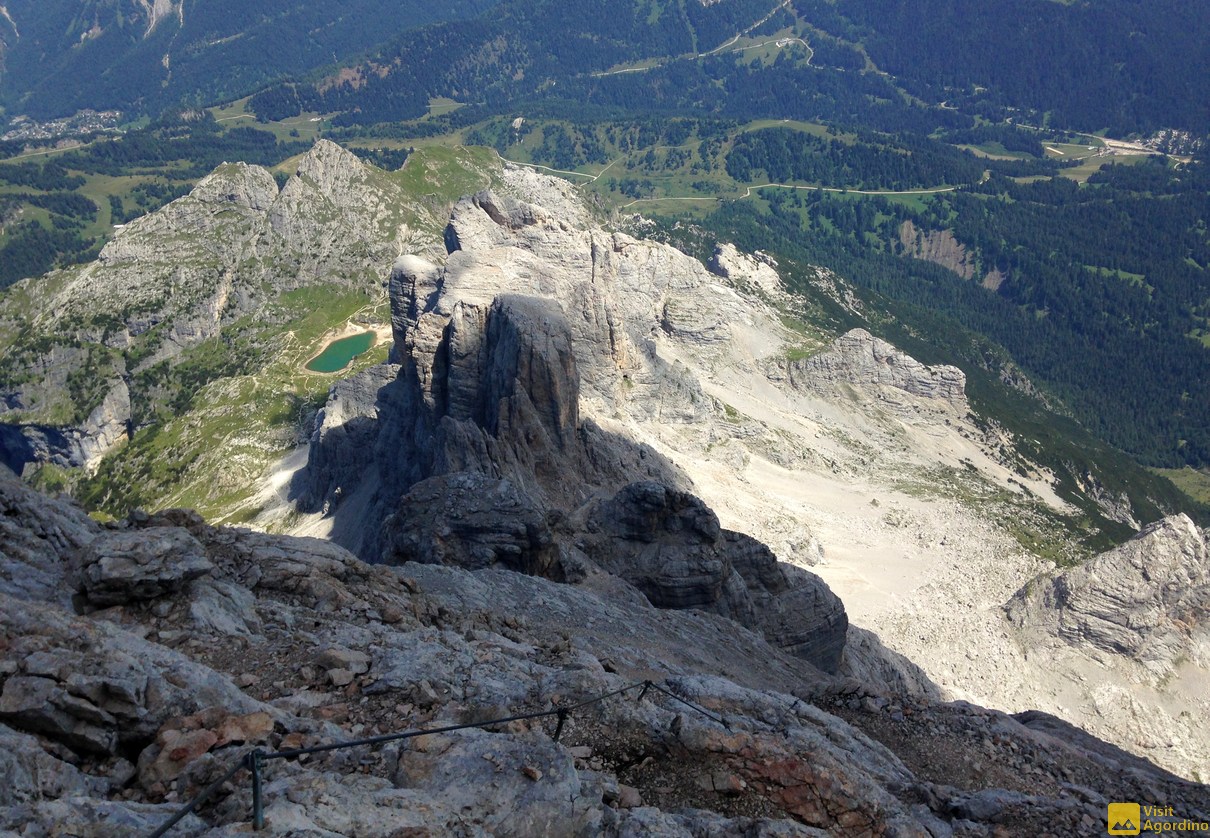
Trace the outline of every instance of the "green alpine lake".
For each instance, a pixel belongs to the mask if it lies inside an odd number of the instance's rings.
[[[359,334],[333,341],[318,355],[309,361],[305,366],[307,370],[315,372],[328,373],[336,372],[348,366],[354,358],[370,349],[374,342],[375,332],[367,331]]]

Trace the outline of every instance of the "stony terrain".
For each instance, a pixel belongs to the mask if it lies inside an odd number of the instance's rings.
[[[0,835],[147,835],[251,748],[288,749],[401,730],[439,727],[545,710],[651,679],[695,707],[653,690],[609,698],[572,712],[555,743],[553,719],[517,722],[266,763],[264,795],[267,835],[315,836],[482,835],[1081,835],[1100,830],[1107,800],[1161,800],[1184,816],[1206,819],[1206,790],[1035,713],[1016,718],[963,703],[945,704],[831,676],[716,614],[653,608],[636,588],[600,570],[573,586],[494,567],[473,571],[450,565],[371,566],[331,543],[208,526],[192,512],[170,511],[99,527],[74,506],[43,497],[3,476],[0,495],[5,540],[0,556],[0,757],[7,782],[0,791]],[[242,772],[170,834],[217,837],[249,832],[249,780]]]
[[[926,366],[860,328],[836,337],[801,321],[772,260],[720,244],[708,268],[669,246],[604,227],[566,183],[512,167],[486,170],[416,154],[404,171],[386,178],[330,144],[319,144],[280,191],[265,170],[226,165],[196,194],[135,225],[114,241],[113,264],[84,268],[101,294],[142,292],[140,265],[172,267],[149,249],[176,216],[231,220],[236,256],[212,238],[193,242],[235,269],[233,289],[252,276],[289,288],[322,271],[326,281],[387,285],[393,341],[388,362],[334,383],[307,450],[294,452],[266,477],[264,467],[295,440],[297,418],[307,418],[298,367],[315,350],[274,306],[258,307],[255,283],[222,306],[250,305],[242,321],[218,317],[218,339],[239,334],[239,322],[276,322],[274,373],[220,377],[197,391],[196,403],[167,426],[173,446],[134,444],[113,454],[132,480],[166,463],[166,482],[153,487],[156,508],[202,486],[208,514],[251,519],[262,528],[330,538],[367,560],[452,563],[508,578],[505,568],[537,577],[524,584],[571,583],[673,608],[688,606],[736,621],[786,653],[854,677],[869,689],[930,699],[962,699],[1008,711],[1045,710],[1186,777],[1207,776],[1206,675],[1204,600],[1167,597],[1147,561],[1170,567],[1162,552],[1145,552],[1133,598],[1163,642],[1143,644],[1160,656],[1146,666],[1118,650],[1071,642],[1070,614],[1050,615],[1044,601],[1019,630],[1004,605],[1050,565],[1033,551],[1064,554],[1070,511],[1054,494],[1049,473],[1015,456],[1012,439],[989,417],[972,416],[960,369]],[[53,321],[75,296],[87,307],[86,285],[67,274],[47,280],[64,295],[39,317]],[[861,307],[838,278],[819,270],[811,286],[857,314]],[[9,579],[13,588],[55,589],[57,579],[36,563]],[[1084,578],[1077,608],[1113,592],[1102,571]],[[184,308],[146,335],[185,334],[194,314]],[[494,185],[449,207],[434,190],[476,188]],[[11,326],[28,300],[20,290],[4,300]],[[163,362],[189,368],[196,346]],[[50,350],[46,370],[76,363]],[[268,435],[263,424],[276,413],[286,419]]]
[[[1170,656],[1181,678],[1141,675],[1127,658],[1064,643],[1062,655],[1039,668],[1031,641],[1017,632],[1002,606],[1047,565],[1026,546],[1039,539],[1062,548],[1067,507],[1052,491],[1050,474],[1013,455],[1011,438],[971,414],[960,369],[925,366],[861,329],[832,340],[786,327],[787,298],[773,264],[721,245],[709,269],[668,246],[599,228],[567,184],[521,170],[505,169],[499,191],[464,199],[452,212],[446,234],[447,258],[408,256],[397,262],[390,282],[395,342],[390,364],[337,384],[316,426],[308,467],[295,476],[293,493],[307,517],[288,517],[294,532],[331,537],[370,561],[394,560],[381,542],[384,520],[398,526],[400,499],[441,476],[469,472],[510,481],[534,513],[555,514],[550,548],[563,557],[533,559],[539,565],[580,560],[591,510],[637,476],[693,491],[716,510],[722,527],[756,537],[786,562],[816,570],[845,601],[848,617],[921,666],[947,695],[1009,710],[1045,709],[1188,776],[1207,776],[1207,734],[1201,727],[1205,654]],[[643,582],[632,568],[628,577],[656,601],[676,599]],[[1137,593],[1144,603],[1161,597],[1156,589]],[[410,525],[408,539],[433,541]],[[1110,685],[1129,680],[1129,698]]]

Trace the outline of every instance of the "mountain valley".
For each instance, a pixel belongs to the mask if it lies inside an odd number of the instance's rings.
[[[1210,717],[1210,186],[1204,96],[1187,84],[1207,63],[1204,14],[1166,0],[1149,16],[1131,1],[991,3],[972,14],[983,34],[942,55],[934,48],[966,24],[948,4],[798,0],[573,1],[470,0],[438,10],[358,0],[328,10],[302,2],[233,10],[220,0],[0,4],[0,101],[15,133],[0,143],[0,741],[0,836],[151,834],[179,812],[170,835],[246,835],[262,803],[269,835],[1079,835],[1100,833],[1111,801],[1170,807],[1163,826],[1209,821]],[[982,38],[1032,61],[994,61]],[[1028,43],[1071,43],[1030,57]]]
[[[923,365],[862,329],[834,337],[806,329],[771,262],[720,244],[708,268],[668,245],[604,228],[570,184],[473,156],[453,164],[490,186],[440,214],[403,196],[416,228],[399,239],[388,289],[392,346],[386,359],[332,385],[306,454],[252,519],[261,526],[328,540],[211,527],[193,512],[135,513],[101,527],[76,508],[3,478],[5,545],[0,580],[7,653],[0,716],[14,745],[3,826],[32,836],[40,823],[148,832],[239,761],[251,743],[276,751],[399,730],[470,723],[584,699],[557,745],[540,722],[426,736],[409,745],[266,764],[266,825],[278,834],[385,834],[401,828],[486,834],[550,833],[589,834],[996,834],[1041,828],[1072,835],[1097,827],[1108,798],[1162,799],[1196,821],[1205,791],[1127,752],[1194,777],[1204,770],[1204,709],[1206,534],[1180,515],[1146,531],[1135,543],[1061,573],[1072,599],[1043,594],[1046,563],[1022,549],[1006,522],[1033,521],[1042,533],[1062,540],[1072,514],[1043,470],[1007,456],[1012,434],[975,420],[957,367]],[[381,174],[332,144],[318,143],[277,196],[261,169],[225,165],[194,193],[115,238],[116,255],[187,214],[248,226],[254,236],[221,236],[234,253],[266,252],[295,226],[359,218],[387,188]],[[1070,613],[1092,614],[1125,566],[1142,573],[1126,586],[1151,622],[1127,621],[1104,647],[1072,641]],[[237,835],[250,818],[245,779],[178,827],[179,835]],[[96,293],[140,293],[116,257],[93,267]],[[838,277],[817,271],[820,299],[851,307],[858,300]],[[285,196],[307,187],[333,215],[291,215]],[[649,681],[668,691],[639,702],[591,697]],[[228,408],[203,397],[173,421],[189,425]],[[179,365],[209,338],[172,343]],[[1106,689],[1128,683],[1130,715]],[[183,480],[210,481],[204,457]],[[956,698],[1028,711],[1012,717]],[[236,383],[247,374],[215,379],[202,395]],[[164,317],[170,326],[194,317],[188,306]],[[1119,747],[1065,727],[1065,716]],[[137,438],[109,456],[139,457]]]

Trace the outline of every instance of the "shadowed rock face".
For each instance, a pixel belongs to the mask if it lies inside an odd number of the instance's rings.
[[[580,513],[585,521],[575,543],[598,564],[636,586],[658,608],[694,608],[720,614],[763,634],[772,645],[810,661],[826,672],[836,672],[843,653],[848,623],[843,604],[816,575],[780,562],[766,546],[744,534],[721,529],[714,513],[695,496],[653,483],[636,483],[624,488],[612,498]]]
[[[377,530],[414,484],[429,478],[463,471],[508,481],[545,506],[567,509],[585,501],[596,488],[621,485],[639,476],[676,481],[674,468],[648,448],[601,431],[593,423],[579,421],[579,376],[567,321],[559,309],[543,299],[502,294],[485,307],[456,303],[428,362],[422,365],[413,354],[402,357],[402,365],[377,368],[339,383],[317,421],[301,504],[304,508],[328,511],[337,518],[336,538],[367,559],[378,560],[383,553]],[[346,505],[346,498],[359,492],[370,500]]]
[[[132,417],[129,389],[124,381],[117,380],[101,402],[78,427],[57,427],[38,424],[0,424],[0,462],[19,474],[28,465],[49,463],[63,468],[92,467],[119,441],[127,438]]]
[[[1074,646],[1088,645],[1138,661],[1159,675],[1170,671],[1179,659],[1192,653],[1200,656],[1210,644],[1210,558],[1205,535],[1184,513],[1161,520],[1143,529],[1136,537],[1122,545],[1052,577],[1037,578],[1017,593],[1005,607],[1010,619],[1018,626],[1040,631]]]
[[[444,564],[475,570],[497,565],[532,575],[552,575],[557,554],[551,529],[546,516],[531,499],[506,480],[497,480],[469,471],[425,479],[417,484],[401,499],[397,512],[384,522],[382,562],[389,564],[402,564],[409,561],[431,564]]]

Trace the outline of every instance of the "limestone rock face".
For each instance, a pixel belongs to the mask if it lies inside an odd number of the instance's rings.
[[[767,257],[761,259],[740,251],[732,243],[722,243],[717,246],[709,264],[711,271],[738,284],[746,284],[758,289],[768,296],[776,298],[786,292],[780,276],[775,269],[776,263]]]
[[[548,575],[556,559],[554,538],[545,515],[534,502],[509,481],[490,478],[477,473],[460,472],[427,479],[413,486],[400,502],[398,512],[384,522],[384,545],[382,560],[391,565],[409,561],[452,565],[474,570],[498,565],[515,571],[537,575]]]
[[[79,508],[70,503],[46,498],[0,470],[0,592],[20,599],[32,599],[68,603],[71,594],[64,582],[66,568],[65,557],[72,557],[98,536],[102,529]]]
[[[444,267],[412,254],[396,260],[390,283],[394,345],[390,359],[400,367],[393,384],[378,374],[336,389],[315,435],[301,505],[308,510],[324,510],[333,518],[333,536],[365,557],[375,554],[377,528],[415,482],[451,471],[472,471],[509,480],[539,501],[570,511],[600,490],[611,492],[636,479],[652,478],[677,486],[681,476],[649,448],[615,436],[582,414],[625,402],[628,411],[671,420],[700,416],[714,407],[697,380],[655,350],[654,336],[687,346],[724,348],[733,323],[746,319],[742,299],[694,260],[671,247],[597,229],[566,185],[513,169],[505,173],[530,200],[485,191],[460,202],[451,214],[445,236],[448,253]],[[353,402],[375,409],[355,408],[345,436],[371,434],[369,418],[378,428],[372,465],[343,470],[333,447],[342,441],[341,416]]]
[[[715,259],[715,275],[675,248],[595,228],[583,207],[556,182],[513,173],[524,182],[527,199],[488,191],[464,199],[453,209],[444,235],[448,254],[443,267],[414,254],[396,259],[390,285],[394,342],[391,364],[336,385],[315,429],[301,507],[327,515],[332,537],[370,561],[447,563],[469,568],[505,567],[561,580],[600,568],[636,587],[656,607],[702,609],[728,617],[831,672],[839,665],[847,624],[843,606],[818,577],[784,566],[759,542],[722,530],[715,515],[688,488],[676,469],[645,446],[605,430],[590,418],[612,407],[651,419],[692,421],[718,409],[676,354],[728,357],[735,328],[756,330],[744,298],[722,279],[780,294],[772,266],[724,247]]]
[[[698,607],[710,610],[730,593],[729,601],[742,597],[743,586],[732,583],[733,568],[718,547],[722,532],[716,516],[697,497],[651,482],[641,482],[628,485],[611,498],[588,511],[583,550],[603,567],[632,583],[657,607],[674,608]],[[728,601],[720,606],[730,612],[742,603]]]
[[[379,365],[338,381],[330,389],[328,399],[316,418],[311,440],[310,461],[302,494],[301,505],[312,508],[339,503],[348,487],[357,485],[376,464],[375,448],[379,435],[379,415],[383,412],[393,413],[392,399],[398,388],[395,383],[401,368],[394,365]]]
[[[208,573],[213,567],[202,547],[187,530],[176,527],[157,527],[135,533],[119,532],[106,532],[93,539],[83,550],[78,560],[77,575],[81,592],[88,602],[97,606],[107,606],[154,598],[183,588],[187,583]]]
[[[956,238],[951,230],[921,230],[910,220],[905,220],[899,230],[899,240],[905,252],[915,258],[935,263],[952,271],[964,279],[970,280],[978,278],[982,287],[996,292],[1006,277],[997,267],[991,267],[982,277],[978,277],[979,266],[978,259]]]
[[[941,401],[965,410],[965,374],[953,366],[926,366],[893,346],[862,329],[854,329],[838,338],[826,352],[789,364],[789,377],[793,386],[827,395],[846,385],[870,389],[877,393],[898,390],[920,397]]]
[[[1135,538],[1074,568],[1029,582],[1005,607],[1010,618],[1018,626],[1045,632],[1073,645],[1087,645],[1140,662],[1160,675],[1171,670],[1181,658],[1191,654],[1203,659],[1210,648],[1210,558],[1205,533],[1183,514],[1161,520],[1143,529]]]
[[[915,696],[933,700],[942,700],[942,691],[917,664],[905,656],[885,647],[879,636],[872,632],[854,625],[849,625],[838,673],[864,684],[875,685],[881,692]]]
[[[913,257],[934,263],[947,268],[965,279],[973,279],[978,263],[949,230],[921,231],[911,221],[907,220],[901,226],[899,232],[900,242]]]
[[[658,608],[693,608],[717,613],[763,634],[770,643],[829,672],[836,672],[844,646],[848,623],[843,604],[816,575],[778,561],[766,546],[744,534],[722,530],[714,513],[695,496],[646,481],[629,485],[607,501],[589,507],[580,513],[585,519],[583,534],[577,534],[576,545],[599,565],[636,586]]]

